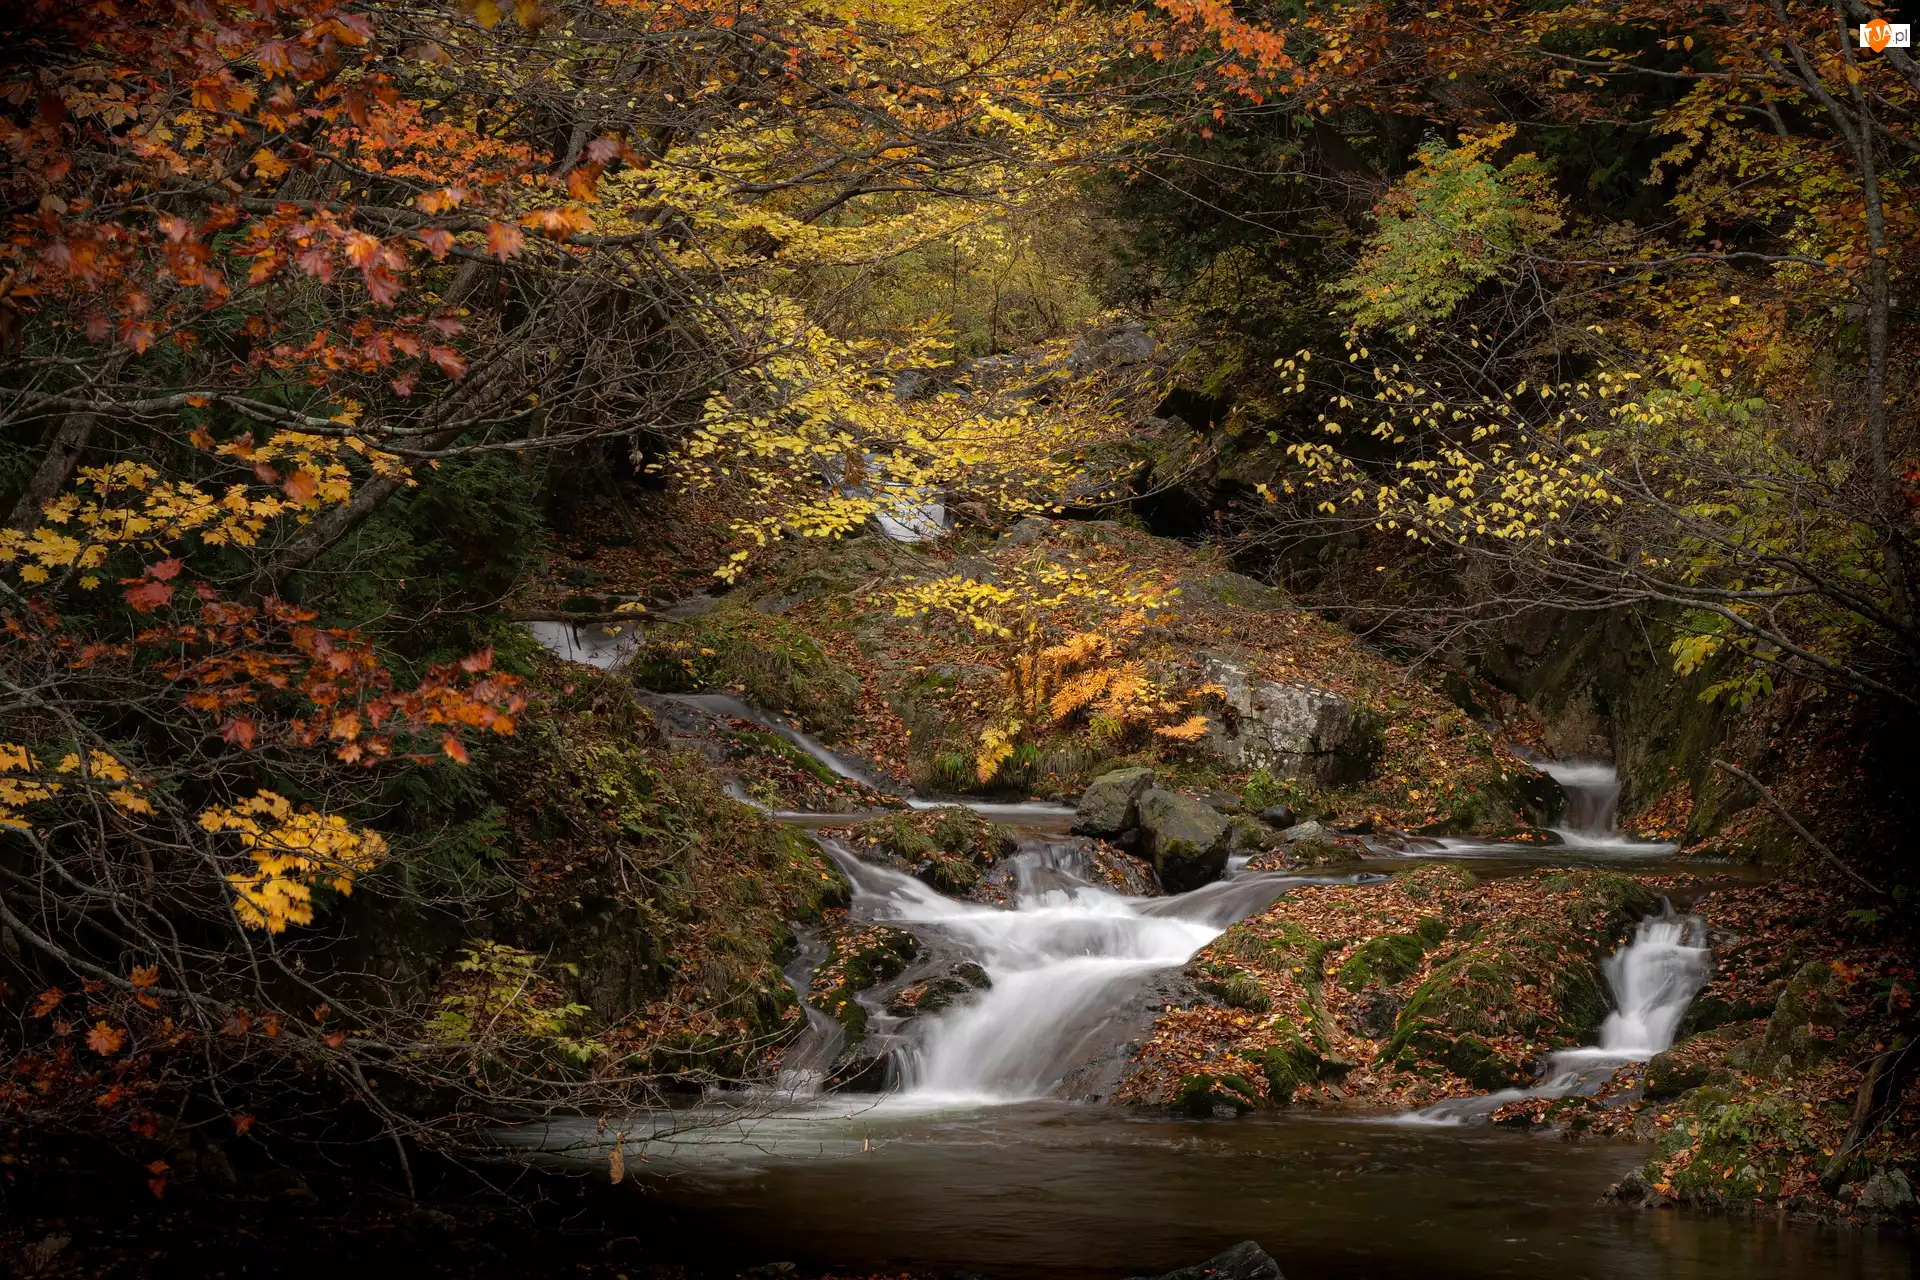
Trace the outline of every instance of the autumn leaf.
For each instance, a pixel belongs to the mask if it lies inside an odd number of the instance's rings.
[[[159,980],[159,971],[157,965],[136,966],[131,972],[130,979],[133,986],[142,990],[156,986]]]
[[[113,1027],[102,1019],[89,1030],[85,1041],[88,1047],[101,1056],[111,1056],[121,1051],[126,1039],[126,1034],[124,1030]]]
[[[52,1014],[62,1001],[64,997],[62,990],[56,987],[42,992],[36,997],[31,1009],[31,1017],[44,1018]]]
[[[487,228],[487,250],[503,263],[523,249],[525,241],[525,234],[517,227],[505,222],[492,221]]]
[[[296,503],[304,505],[313,500],[318,488],[318,477],[309,470],[296,470],[283,481],[281,489]]]
[[[467,750],[457,737],[448,735],[443,738],[442,749],[447,756],[458,763],[464,765],[469,763],[469,756]]]

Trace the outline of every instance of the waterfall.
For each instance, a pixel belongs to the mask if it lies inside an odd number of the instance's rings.
[[[949,899],[899,870],[860,862],[831,839],[821,843],[850,876],[857,916],[909,928],[935,951],[961,954],[984,968],[992,985],[962,1007],[917,1020],[911,1039],[896,1052],[899,1088],[908,1098],[928,1102],[1008,1102],[1062,1095],[1076,1070],[1125,1044],[1152,975],[1179,968],[1234,921],[1267,907],[1287,889],[1311,879],[1272,873],[1241,873],[1175,898],[1131,898],[1082,879],[1084,847],[1072,839],[1029,837],[1015,858],[1018,886],[1011,909]]]
[[[1621,785],[1615,766],[1602,761],[1544,762],[1540,767],[1561,787],[1567,798],[1567,806],[1562,818],[1563,825],[1553,828],[1570,843],[1585,840],[1603,840],[1615,834],[1615,816]]]
[[[1704,924],[1697,917],[1668,914],[1641,920],[1632,939],[1601,965],[1614,999],[1615,1009],[1602,1024],[1598,1046],[1550,1053],[1538,1080],[1531,1088],[1506,1090],[1477,1097],[1447,1100],[1400,1119],[1410,1122],[1452,1124],[1483,1117],[1508,1102],[1529,1097],[1555,1098],[1596,1093],[1619,1066],[1645,1061],[1671,1047],[1689,1003],[1711,976],[1711,958]]]

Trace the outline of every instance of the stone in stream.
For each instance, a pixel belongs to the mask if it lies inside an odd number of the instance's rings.
[[[1157,1277],[1133,1277],[1132,1280],[1286,1280],[1277,1262],[1254,1241],[1248,1240],[1238,1244],[1202,1263],[1162,1274]]]
[[[1217,879],[1225,870],[1229,854],[1229,823],[1208,805],[1180,794],[1153,787],[1146,790],[1137,801],[1143,856],[1153,865],[1163,887],[1170,893],[1186,892]]]
[[[1104,837],[1121,835],[1139,824],[1138,801],[1155,784],[1156,775],[1152,768],[1133,766],[1111,771],[1096,778],[1087,786],[1079,802],[1073,829],[1076,834]]]

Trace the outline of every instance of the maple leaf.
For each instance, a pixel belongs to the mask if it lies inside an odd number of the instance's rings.
[[[444,737],[442,743],[442,749],[447,756],[460,764],[464,765],[469,763],[469,756],[466,749],[459,739],[450,734]]]
[[[238,746],[243,750],[250,749],[256,738],[256,724],[248,717],[234,717],[221,724],[221,736],[225,741]]]
[[[436,227],[418,228],[413,234],[418,241],[425,246],[436,261],[443,259],[454,243],[454,237],[448,230]]]
[[[63,1000],[64,994],[60,988],[55,987],[42,992],[36,998],[31,1008],[31,1016],[38,1018],[50,1016]]]
[[[503,263],[523,249],[526,235],[518,228],[508,223],[494,221],[489,223],[487,230],[487,250]]]
[[[298,470],[286,477],[281,487],[295,503],[305,505],[313,499],[318,489],[318,478],[312,471]]]
[[[131,971],[130,980],[133,986],[142,990],[155,986],[159,979],[159,971],[157,965],[137,966]]]
[[[428,348],[427,353],[436,365],[451,378],[458,380],[467,370],[467,363],[464,357],[450,347],[437,345]]]
[[[101,1056],[111,1056],[121,1051],[126,1039],[126,1034],[124,1030],[114,1027],[102,1020],[97,1022],[89,1031],[85,1041],[88,1047]]]
[[[172,597],[173,589],[168,583],[153,581],[146,581],[130,587],[123,593],[129,605],[137,611],[142,613],[151,612],[167,604]]]

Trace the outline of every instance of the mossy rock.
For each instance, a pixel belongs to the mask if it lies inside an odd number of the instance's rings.
[[[1183,1078],[1175,1094],[1172,1106],[1176,1110],[1192,1116],[1204,1118],[1213,1115],[1216,1108],[1231,1107],[1236,1114],[1243,1114],[1256,1108],[1260,1100],[1259,1089],[1239,1073],[1194,1073]]]
[[[972,962],[962,962],[945,974],[914,983],[901,990],[888,1002],[887,1013],[903,1018],[941,1011],[951,1006],[954,1002],[991,987],[990,977],[981,966]]]
[[[1390,986],[1413,974],[1418,968],[1426,950],[1424,939],[1416,933],[1378,935],[1359,946],[1341,965],[1335,977],[1349,991],[1358,992],[1370,984]]]
[[[1647,1064],[1644,1080],[1644,1096],[1650,1100],[1657,1101],[1674,1099],[1707,1083],[1712,1072],[1711,1064],[1703,1061],[1678,1057],[1671,1051],[1656,1054]]]
[[[851,834],[853,849],[862,857],[874,857],[910,871],[929,886],[949,895],[962,895],[976,886],[989,866],[1017,849],[1017,842],[1008,831],[966,807],[950,806],[937,809],[890,814],[855,825]]]
[[[811,636],[784,619],[744,608],[719,608],[683,622],[664,621],[649,627],[646,643],[635,656],[630,667],[633,679],[645,688],[669,692],[741,690],[746,699],[763,709],[792,715],[809,726],[832,734],[848,723],[860,696],[859,677],[832,659]]]
[[[1821,1062],[1833,1052],[1836,1039],[1846,1024],[1846,1013],[1833,994],[1840,980],[1829,964],[1819,961],[1809,961],[1795,973],[1779,996],[1756,1051],[1752,1054],[1752,1069],[1761,1074],[1782,1075],[1802,1071]]]
[[[1218,999],[1227,1006],[1264,1014],[1272,1010],[1272,1001],[1255,977],[1246,970],[1234,966],[1216,964],[1205,967],[1199,985],[1202,990]]]
[[[850,1050],[865,1033],[868,1012],[856,998],[858,994],[900,975],[919,954],[920,944],[913,934],[887,925],[865,925],[843,931],[834,937],[828,959],[816,973],[808,996],[809,1002],[841,1023],[847,1034],[847,1045]]]
[[[1419,901],[1427,900],[1442,892],[1463,891],[1475,887],[1479,881],[1470,870],[1450,862],[1434,861],[1396,877],[1409,897]]]
[[[1297,1035],[1291,1035],[1282,1043],[1259,1051],[1255,1056],[1260,1063],[1268,1085],[1268,1096],[1275,1106],[1286,1106],[1291,1102],[1297,1089],[1314,1083],[1318,1078],[1322,1064],[1322,1056],[1305,1039]]]

